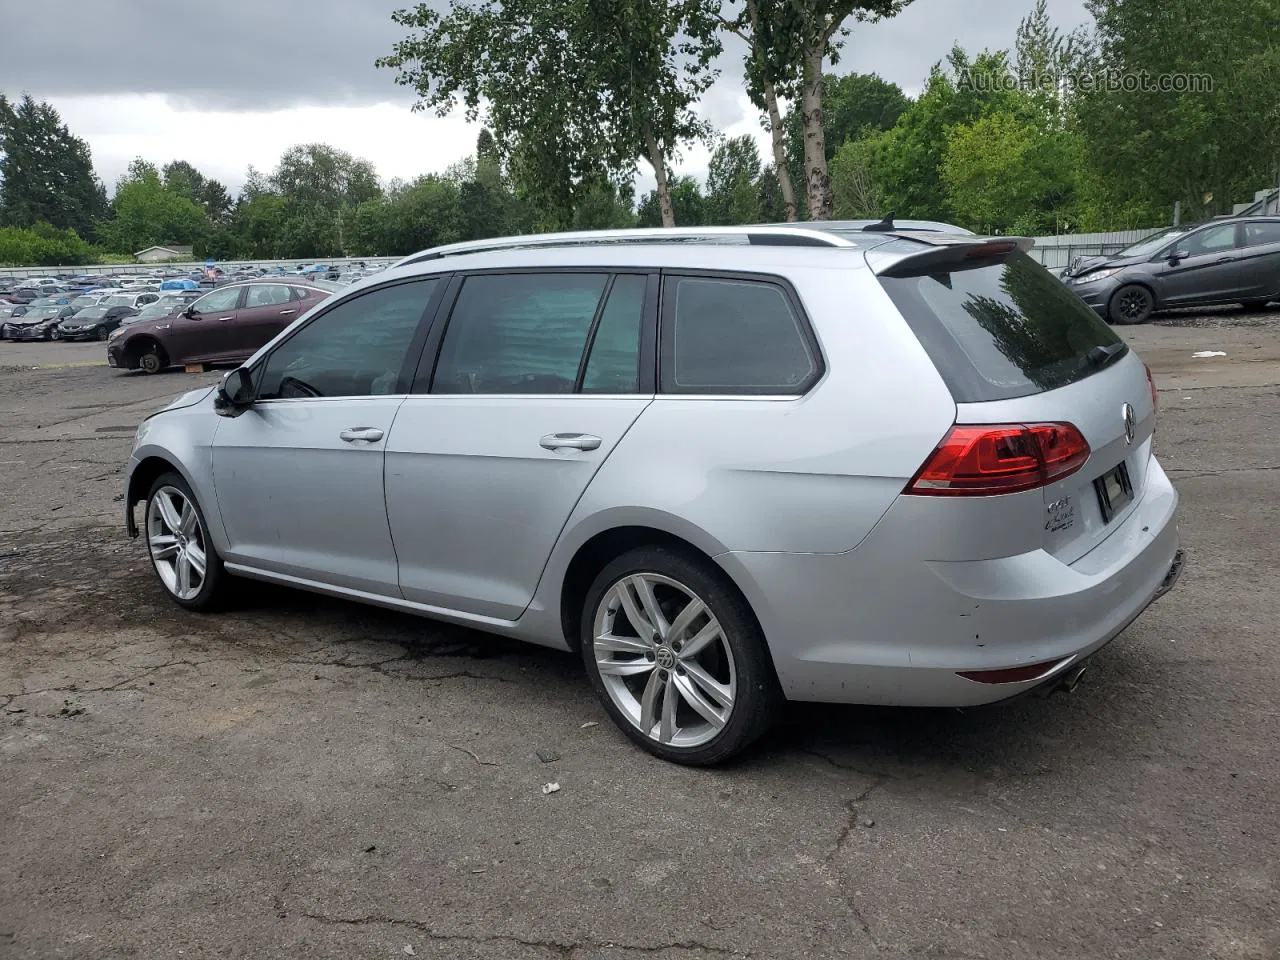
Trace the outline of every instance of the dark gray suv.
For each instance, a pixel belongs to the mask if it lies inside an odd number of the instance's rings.
[[[1158,309],[1241,302],[1247,309],[1260,309],[1280,297],[1280,217],[1221,218],[1207,223],[1172,228],[1145,239],[1112,256],[1084,258],[1071,263],[1063,281],[1103,318],[1118,324],[1144,323]]]

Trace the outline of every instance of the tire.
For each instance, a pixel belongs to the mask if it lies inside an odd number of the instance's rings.
[[[168,360],[162,348],[157,344],[151,344],[139,355],[138,362],[139,368],[149,375],[158,374],[164,371],[168,365]]]
[[[46,341],[51,341],[56,338],[54,336],[55,328],[50,327],[45,333],[43,339]]]
[[[57,341],[62,339],[62,333],[59,327],[54,327],[51,332],[51,340]]]
[[[94,329],[94,336],[97,341],[107,341],[110,332],[104,326],[100,326]]]
[[[1271,301],[1267,299],[1256,299],[1252,300],[1243,301],[1241,305],[1246,312],[1258,312],[1266,310]]]
[[[177,472],[167,472],[156,479],[149,490],[145,505],[143,530],[152,567],[167,595],[177,604],[188,610],[206,612],[219,608],[224,598],[228,575],[208,535],[208,526],[203,512],[185,480]],[[199,560],[203,557],[204,573],[199,572]]]
[[[727,761],[767,732],[782,706],[783,698],[762,631],[746,601],[720,571],[701,558],[664,546],[637,547],[611,562],[599,573],[585,597],[581,631],[581,651],[590,682],[613,721],[638,745],[662,759],[692,766],[705,766]],[[651,617],[643,612],[651,599],[666,622],[654,643]],[[639,623],[634,625],[626,609],[631,608]]]
[[[1108,315],[1112,323],[1118,325],[1140,324],[1147,322],[1155,308],[1154,296],[1149,289],[1139,284],[1128,284],[1119,288],[1112,296],[1109,302]]]

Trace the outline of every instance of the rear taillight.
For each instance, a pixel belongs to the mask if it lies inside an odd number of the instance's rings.
[[[1154,381],[1153,373],[1149,365],[1144,364],[1146,375],[1150,390],[1153,406],[1153,410],[1158,410],[1158,391]]]
[[[1086,462],[1090,454],[1088,443],[1076,427],[1068,423],[954,425],[904,491],[908,494],[936,496],[977,496],[1013,493],[1041,487],[1074,473]]]

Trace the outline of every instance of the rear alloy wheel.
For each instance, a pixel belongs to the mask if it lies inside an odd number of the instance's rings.
[[[61,330],[58,326],[52,329],[51,338],[53,340],[61,340],[63,335]]]
[[[1150,317],[1155,305],[1154,296],[1147,288],[1137,284],[1131,284],[1119,288],[1112,297],[1109,308],[1109,316],[1113,324],[1125,325],[1145,323]]]
[[[145,528],[148,550],[158,577],[169,596],[186,609],[201,611],[213,609],[218,603],[225,576],[221,561],[207,535],[207,525],[198,505],[187,484],[179,474],[172,472],[160,476],[152,486],[146,503]]]
[[[586,596],[581,648],[590,678],[610,716],[632,740],[660,758],[691,765],[707,765],[724,761],[741,751],[766,731],[783,701],[761,631],[745,601],[719,573],[693,557],[660,546],[634,549],[605,567]]]
[[[157,374],[163,371],[167,365],[166,359],[161,348],[157,345],[151,345],[139,356],[139,366],[146,374]]]

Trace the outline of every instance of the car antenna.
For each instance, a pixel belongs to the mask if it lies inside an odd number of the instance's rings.
[[[894,221],[896,211],[890,211],[883,219],[875,223],[870,224],[863,227],[863,232],[886,232],[895,230]]]

